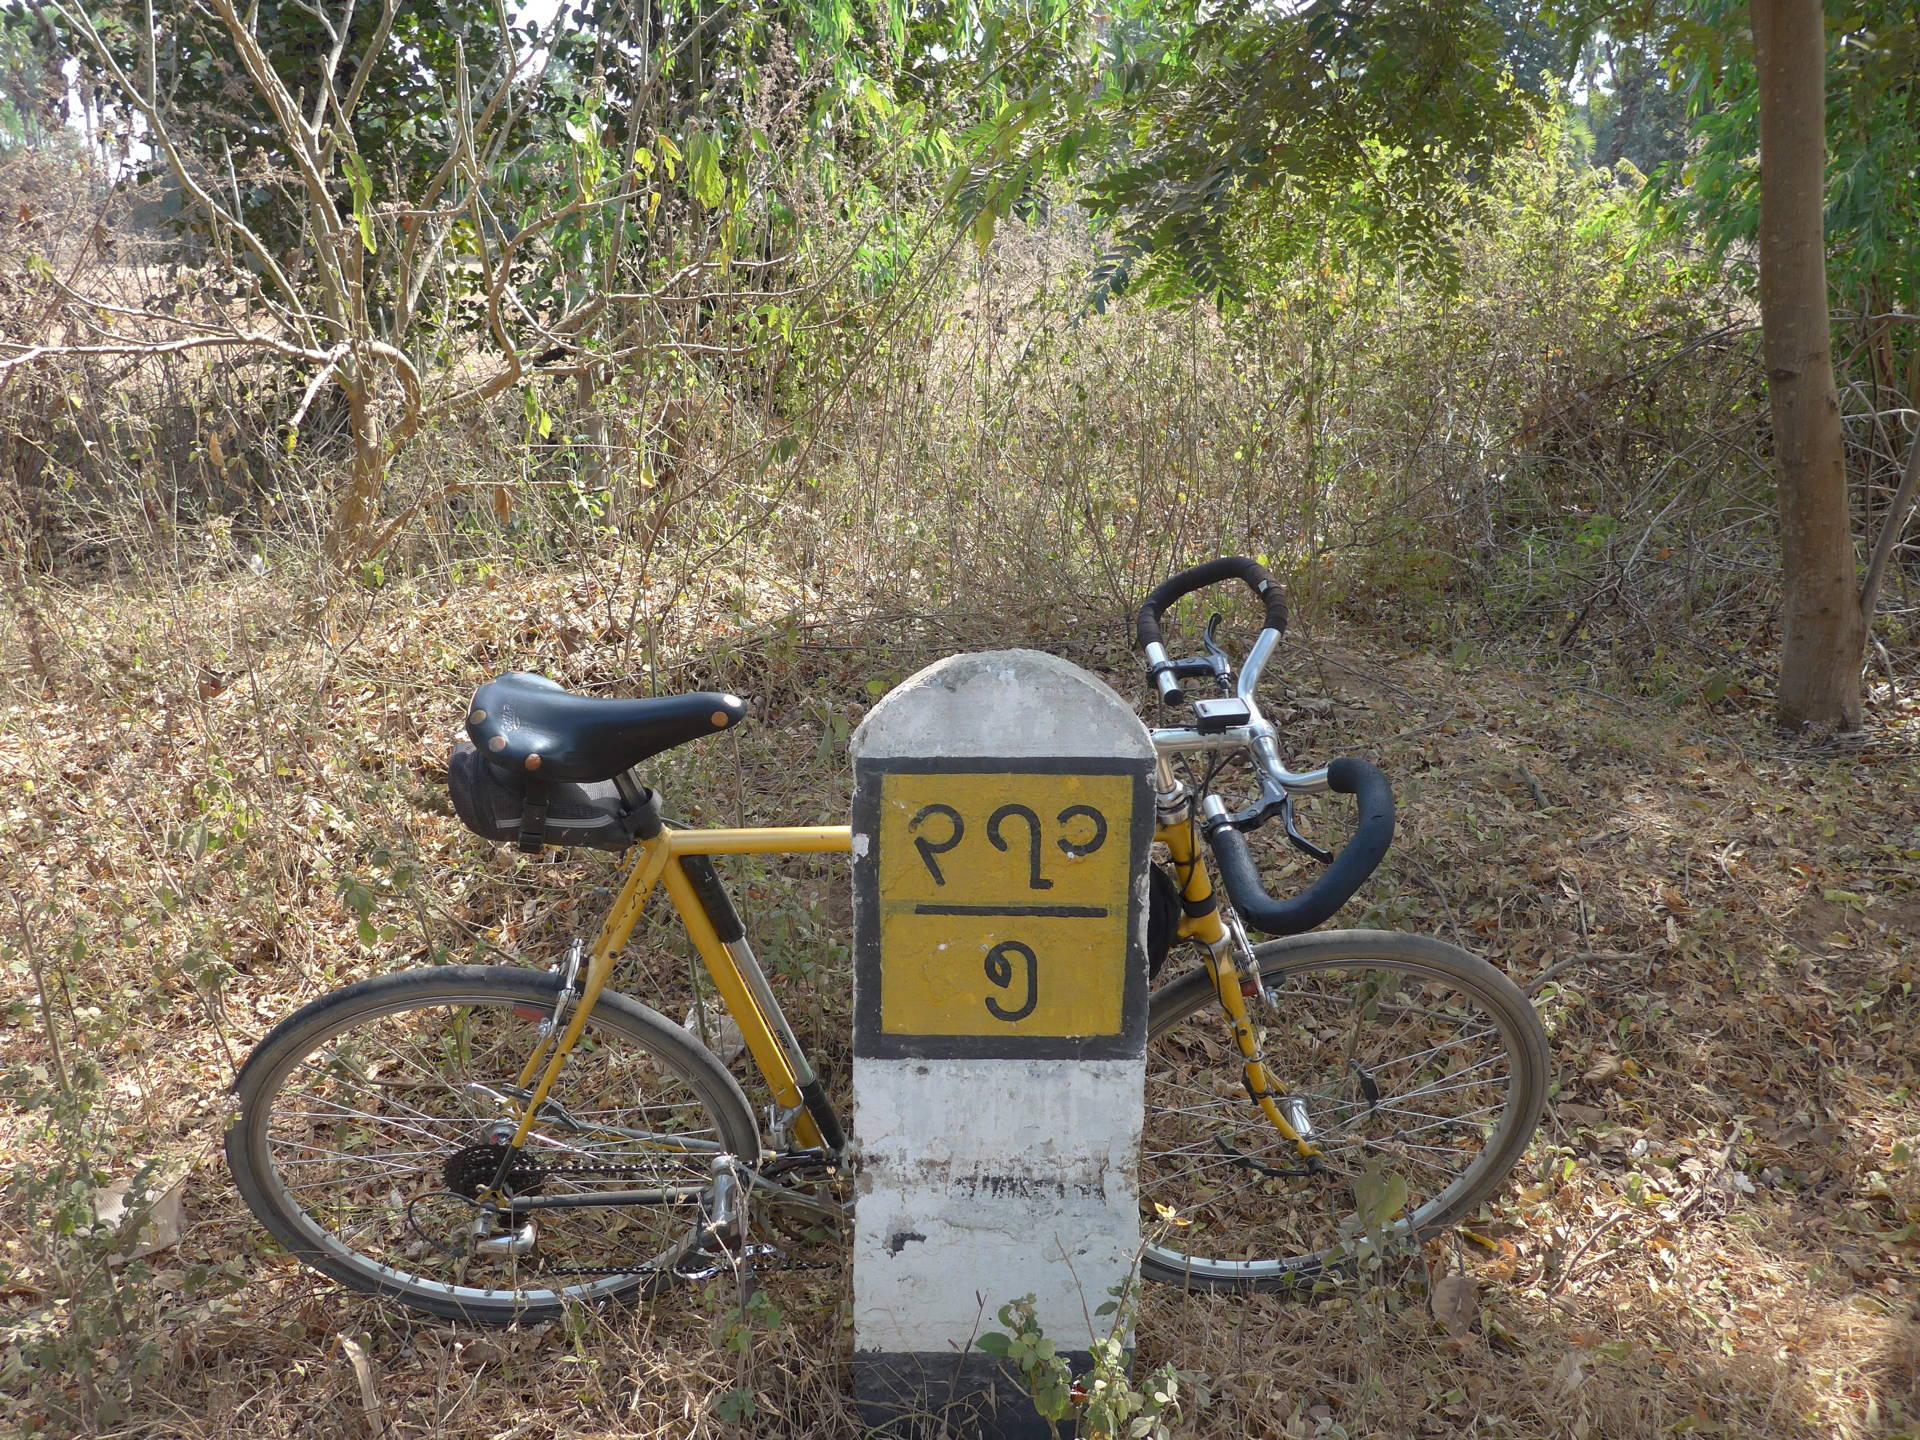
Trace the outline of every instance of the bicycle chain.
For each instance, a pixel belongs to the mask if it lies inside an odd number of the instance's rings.
[[[581,1175],[593,1175],[637,1179],[650,1178],[653,1172],[643,1171],[639,1167],[610,1162],[561,1165],[552,1165],[541,1162],[540,1167],[541,1177],[558,1176],[571,1177]]]
[[[542,1178],[557,1176],[568,1178],[583,1176],[616,1177],[626,1179],[649,1178],[649,1174],[633,1166],[607,1162],[601,1163],[583,1162],[569,1165],[542,1165]],[[542,1269],[541,1277],[583,1277],[597,1275],[642,1276],[676,1272],[659,1266],[619,1267],[558,1266]],[[769,1264],[763,1256],[752,1257],[752,1268],[785,1272],[838,1269],[837,1261],[802,1261],[783,1256]]]
[[[540,1278],[602,1275],[641,1276],[676,1272],[670,1271],[664,1272],[658,1266],[628,1267],[552,1267],[540,1271]],[[818,1261],[800,1261],[784,1257],[769,1264],[763,1257],[757,1257],[748,1269],[785,1272],[830,1270],[839,1268],[838,1262]]]

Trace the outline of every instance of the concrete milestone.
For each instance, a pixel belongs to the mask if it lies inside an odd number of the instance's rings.
[[[1081,1364],[1110,1289],[1129,1276],[1139,1245],[1137,1178],[1144,1084],[1147,860],[1152,828],[1152,742],[1141,722],[1107,685],[1074,665],[1036,651],[951,656],[906,680],[875,707],[853,737],[855,941],[854,1125],[860,1151],[854,1258],[855,1388],[868,1422],[910,1429],[914,1418],[942,1416],[968,1433],[992,1436],[1046,1435],[1017,1378],[970,1344],[1008,1302],[1033,1293],[1044,1332]]]

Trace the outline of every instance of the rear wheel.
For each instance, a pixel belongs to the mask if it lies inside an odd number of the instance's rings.
[[[1250,1000],[1268,1074],[1286,1094],[1280,1108],[1321,1152],[1318,1166],[1309,1165],[1247,1096],[1240,1056],[1210,979],[1203,971],[1187,975],[1154,996],[1150,1021],[1140,1195],[1150,1218],[1167,1206],[1177,1219],[1142,1256],[1147,1277],[1204,1289],[1274,1289],[1300,1284],[1350,1260],[1360,1239],[1355,1216],[1368,1213],[1373,1227],[1417,1242],[1468,1215],[1498,1187],[1523,1153],[1538,1122],[1550,1074],[1545,1034],[1524,993],[1485,961],[1433,938],[1374,931],[1335,931],[1269,942],[1254,949],[1273,1007]]]
[[[395,974],[354,985],[310,1004],[277,1026],[251,1055],[236,1084],[241,1112],[226,1138],[228,1160],[241,1194],[264,1225],[305,1263],[358,1290],[387,1295],[439,1316],[493,1324],[549,1318],[566,1304],[651,1293],[669,1283],[698,1217],[698,1198],[719,1155],[757,1163],[757,1131],[741,1089],[715,1058],[675,1024],[625,996],[603,992],[522,1150],[510,1152],[516,1078],[559,998],[559,977],[514,969],[462,966]],[[498,1187],[511,1195],[582,1196],[644,1189],[677,1197],[664,1203],[546,1208],[510,1216],[485,1204]]]

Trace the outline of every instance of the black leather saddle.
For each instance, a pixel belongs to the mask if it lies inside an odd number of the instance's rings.
[[[747,716],[745,702],[730,693],[704,692],[653,699],[598,699],[571,693],[547,677],[514,671],[488,682],[475,693],[465,727],[474,744],[501,770],[551,781],[590,782],[610,779],[647,758],[679,744],[735,726]]]

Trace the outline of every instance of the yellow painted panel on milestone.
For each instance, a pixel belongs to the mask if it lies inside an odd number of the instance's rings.
[[[882,777],[878,836],[882,1032],[906,1035],[1080,1037],[1120,1034],[1129,936],[1134,779],[1130,776],[1031,772],[959,773],[886,772]]]

